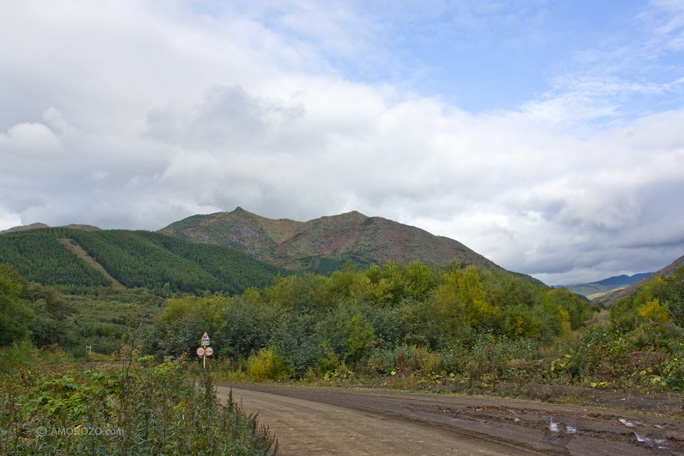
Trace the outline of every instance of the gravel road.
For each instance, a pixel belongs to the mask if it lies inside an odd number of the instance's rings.
[[[255,384],[218,384],[217,391],[220,398],[226,398],[232,387],[234,399],[250,413],[258,413],[260,423],[268,426],[278,439],[280,456],[319,455],[441,455],[618,455],[625,456],[651,454],[674,456],[684,454],[684,420],[609,411],[593,407],[561,405],[509,399],[450,396],[359,389],[349,390]]]

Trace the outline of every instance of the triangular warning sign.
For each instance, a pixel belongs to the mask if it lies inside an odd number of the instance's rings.
[[[206,331],[205,331],[201,339],[203,341],[209,341],[210,339]]]

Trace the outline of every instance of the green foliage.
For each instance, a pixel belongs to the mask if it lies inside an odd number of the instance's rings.
[[[234,293],[240,292],[249,286],[267,284],[276,272],[276,268],[262,264],[230,248],[190,243],[156,233],[137,231],[114,230],[91,232],[71,230],[67,234],[80,245],[115,278],[129,288],[141,287],[150,288],[160,288],[167,284],[170,291],[183,291],[199,293],[204,290]]]
[[[684,349],[682,349],[667,362],[662,371],[662,377],[664,382],[673,390],[684,392]]]
[[[263,300],[270,305],[278,306],[296,313],[316,313],[330,307],[325,288],[326,278],[309,273],[297,276],[289,276],[285,277],[279,276],[274,280],[273,285],[262,290],[261,295]]]
[[[590,311],[586,303],[580,299],[566,288],[556,288],[550,290],[546,293],[552,301],[556,312],[562,315],[562,319],[570,324],[570,329],[574,330],[579,329],[590,316]]]
[[[247,371],[250,377],[254,380],[260,381],[269,380],[285,380],[289,377],[289,373],[284,361],[277,353],[275,347],[270,347],[259,350],[259,352],[250,356],[247,362]]]
[[[33,351],[36,349],[28,339],[24,339],[20,342],[6,347],[0,348],[0,377],[4,374],[14,374],[33,360]]]
[[[90,266],[64,247],[58,240],[60,233],[66,234],[75,230],[59,230],[46,228],[14,233],[8,233],[0,235],[0,263],[5,263],[13,265],[23,277],[32,282],[36,282],[46,285],[105,286],[112,285],[101,273]]]
[[[22,296],[26,301],[31,309],[34,316],[29,325],[32,341],[39,347],[54,345],[64,346],[67,342],[68,336],[74,329],[70,318],[74,311],[71,305],[53,288],[34,283],[26,283],[23,289]]]
[[[413,345],[404,345],[391,349],[386,349],[374,350],[368,361],[369,367],[375,371],[384,375],[405,375],[411,373],[418,372],[428,374],[450,369],[442,364],[442,357],[439,352],[434,352],[424,347],[420,347]]]
[[[0,265],[0,331],[0,346],[6,346],[28,337],[39,347],[49,345],[56,346],[65,344],[71,327],[70,317],[72,310],[68,303],[61,297],[55,289],[28,282],[10,265]]]
[[[635,330],[626,330],[618,325],[592,325],[584,331],[578,339],[566,347],[566,352],[552,361],[550,368],[549,377],[557,381],[570,382],[583,382],[598,387],[634,387],[648,390],[663,387],[673,390],[681,389],[683,372],[681,361],[684,350],[681,341],[684,334],[681,329],[669,322],[648,321]]]
[[[611,307],[611,320],[617,325],[626,330],[634,329],[645,322],[654,320],[662,322],[671,321],[680,327],[684,327],[684,266],[678,268],[670,275],[662,275],[640,288],[637,292],[614,303]]]
[[[190,454],[275,455],[274,441],[252,416],[247,416],[230,398],[225,406],[219,404],[213,390],[213,380],[208,374],[204,375],[198,387],[182,362],[167,362],[154,366],[144,357],[136,361],[135,355],[128,350],[122,369],[82,370],[66,364],[46,365],[33,362],[23,366],[18,380],[16,376],[1,377],[0,403],[0,453],[8,455],[51,454],[94,454],[109,455],[132,454]]]
[[[367,357],[375,343],[375,336],[373,328],[362,313],[356,309],[341,309],[341,313],[338,317],[344,337],[342,342],[345,352],[345,358],[352,362],[357,362]]]
[[[0,347],[9,345],[25,338],[29,335],[29,324],[33,317],[33,313],[22,297],[24,285],[24,281],[14,268],[8,265],[0,264]]]
[[[87,231],[64,228],[51,228],[0,235],[0,261],[14,265],[24,277],[31,281],[47,285],[67,285],[80,287],[97,286],[111,286],[111,281],[86,261],[80,258],[63,244],[64,240],[75,243],[119,282],[130,289],[140,287],[171,292],[185,292],[200,293],[204,291],[238,293],[251,286],[265,286],[279,272],[277,268],[254,260],[235,250],[227,247],[191,243],[157,233],[119,230]]]
[[[81,290],[80,294],[61,295],[60,299],[66,302],[71,312],[66,329],[66,340],[64,345],[60,344],[71,353],[78,356],[85,356],[85,345],[92,346],[92,353],[108,355],[120,350],[127,341],[130,334],[141,329],[143,333],[147,333],[164,299],[143,289],[129,290],[118,290],[114,288],[104,288],[98,287]]]
[[[218,347],[218,357],[227,359],[235,366],[242,366],[253,379],[271,379],[317,375],[337,379],[361,373],[388,375],[392,371],[441,375],[442,370],[458,376],[466,372],[469,361],[486,365],[495,378],[505,375],[506,363],[514,359],[525,360],[538,353],[541,344],[548,344],[582,327],[585,319],[590,316],[586,303],[564,289],[552,290],[505,273],[458,266],[436,269],[417,263],[406,265],[390,263],[383,267],[373,266],[361,271],[349,263],[328,278],[309,274],[278,277],[272,285],[259,290],[253,288],[231,298],[220,296],[170,300],[155,322],[156,352],[159,356],[193,352],[198,338],[206,328],[213,328],[212,346]]]
[[[158,317],[154,337],[160,351],[166,356],[179,356],[183,354],[191,355],[199,344],[200,339],[205,331],[212,337],[212,347],[219,353],[223,347],[223,340],[214,338],[223,330],[227,323],[228,309],[232,302],[231,298],[218,295],[210,298],[187,297],[180,299],[170,299]]]
[[[643,318],[648,321],[654,322],[658,322],[662,323],[670,320],[670,315],[667,307],[660,304],[659,300],[656,298],[642,306],[637,309],[639,315]]]

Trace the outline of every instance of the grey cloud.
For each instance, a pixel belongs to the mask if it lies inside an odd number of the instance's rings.
[[[213,149],[218,147],[229,150],[243,150],[249,147],[258,148],[267,141],[274,129],[285,123],[297,119],[305,114],[302,105],[288,105],[274,100],[252,96],[239,86],[231,87],[215,87],[208,90],[201,101],[190,109],[179,108],[155,109],[147,115],[148,135],[167,144]]]
[[[47,199],[36,193],[31,191],[28,191],[4,189],[0,186],[0,208],[13,213],[20,213],[31,207],[39,207],[47,204]]]
[[[15,69],[16,49],[0,50],[0,63],[14,70],[0,74],[1,123],[0,224],[42,222],[54,225],[78,222],[109,228],[158,228],[189,215],[242,207],[268,217],[286,217],[302,220],[354,210],[402,221],[456,239],[509,269],[533,274],[550,284],[597,280],[603,275],[643,272],[662,266],[684,253],[681,234],[684,224],[684,158],[683,109],[643,116],[634,122],[623,116],[615,126],[592,121],[620,107],[620,92],[644,93],[644,87],[622,86],[625,66],[605,80],[601,67],[584,79],[577,68],[553,90],[513,111],[471,114],[441,100],[407,92],[402,85],[379,85],[345,80],[315,47],[282,35],[282,29],[307,30],[305,22],[291,20],[272,28],[238,12],[198,20],[173,6],[168,14],[144,2],[81,5],[78,15],[34,15],[28,6],[20,21],[42,29],[54,55],[41,61],[40,40],[21,27],[0,29],[0,37],[16,34],[18,43],[24,41],[25,67]],[[337,51],[353,57],[356,36],[347,36]],[[86,22],[97,46],[79,46]],[[306,38],[345,34],[342,26],[329,35],[321,27]],[[12,8],[4,7],[0,25],[11,26]],[[370,61],[378,48],[369,46],[364,57]],[[131,35],[121,36],[121,24],[130,25]],[[41,3],[21,2],[36,9]],[[338,44],[327,40],[322,49]],[[116,16],[108,26],[107,14]],[[337,24],[351,23],[345,16]]]

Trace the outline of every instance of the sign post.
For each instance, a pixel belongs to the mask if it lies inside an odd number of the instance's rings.
[[[212,356],[214,350],[209,345],[210,339],[206,331],[205,331],[200,341],[201,346],[197,348],[196,352],[199,357],[202,357],[203,361],[203,368],[206,369],[206,356]]]

